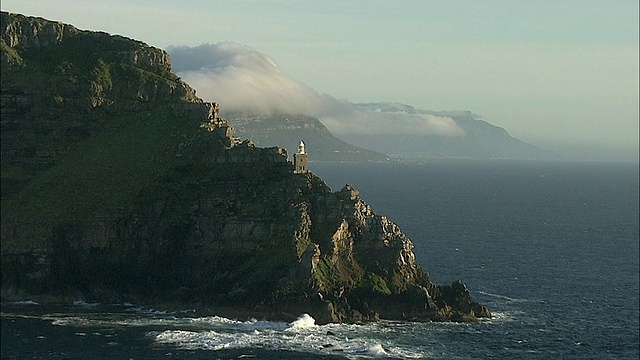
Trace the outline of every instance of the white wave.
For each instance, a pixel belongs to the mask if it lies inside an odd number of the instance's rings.
[[[513,310],[508,311],[491,311],[492,318],[478,318],[479,322],[486,324],[499,324],[501,323],[515,321],[524,317],[528,317],[524,311]]]
[[[125,307],[124,312],[132,312],[147,315],[158,315],[160,316],[167,315],[184,314],[195,313],[198,311],[195,309],[189,309],[167,310],[162,310],[156,309],[143,305],[137,305],[127,302],[120,305]]]
[[[310,328],[315,326],[315,319],[309,315],[305,313],[305,314],[301,315],[298,319],[292,322],[287,330],[294,330],[301,329]]]
[[[51,321],[52,325],[59,326],[92,327],[113,327],[111,326],[128,327],[157,326],[176,326],[183,325],[187,322],[183,319],[172,317],[160,317],[136,318],[120,316],[116,314],[109,314],[105,317],[94,313],[95,314],[77,315],[73,316],[65,314],[46,314],[41,317],[42,320]]]
[[[190,321],[191,322],[195,324],[201,324],[218,325],[223,324],[234,325],[241,324],[241,322],[239,321],[226,318],[218,316],[206,316],[208,317],[191,318]]]
[[[384,349],[381,344],[375,344],[368,349],[366,353],[367,355],[375,357],[387,357],[388,355],[386,351]]]
[[[171,331],[164,331],[157,333],[151,333],[148,335],[154,336],[156,341],[160,343],[168,344],[172,344],[180,346],[184,346],[188,347],[190,343],[199,342],[203,338],[202,333],[194,331],[176,330]],[[207,332],[211,335],[216,333],[212,331]]]
[[[54,316],[50,317],[44,316],[42,320],[51,320],[52,325],[57,326],[90,326],[95,322],[85,318],[73,316],[67,317],[56,317]]]
[[[73,301],[73,305],[76,306],[87,308],[94,308],[102,304],[98,303],[89,303],[83,300],[75,300],[77,301]]]
[[[311,316],[304,314],[287,327],[285,323],[258,321],[239,322],[221,318],[206,318],[194,322],[206,326],[220,326],[213,330],[171,330],[149,333],[149,337],[156,343],[173,346],[187,350],[214,350],[256,348],[278,351],[278,350],[330,355],[341,354],[348,358],[378,358],[382,357],[423,358],[427,353],[426,349],[421,349],[411,346],[393,343],[393,338],[388,338],[382,341],[389,330],[388,326],[377,324],[356,325],[350,324],[339,324],[317,325]]]
[[[487,296],[500,299],[506,300],[510,302],[524,302],[533,301],[531,300],[525,299],[521,299],[509,297],[505,295],[491,293],[482,291],[478,291],[478,293]]]
[[[219,332],[211,330],[207,331],[168,330],[157,333],[149,333],[155,342],[167,345],[173,345],[179,348],[189,350],[214,350],[233,349],[249,347],[268,347],[268,337],[247,333]]]
[[[251,319],[247,321],[240,321],[217,316],[207,316],[209,317],[191,318],[187,321],[192,325],[204,328],[219,329],[233,329],[239,331],[255,333],[262,331],[283,331],[291,327],[291,325],[284,322],[266,321],[258,321],[255,319]]]
[[[158,310],[150,308],[147,308],[143,306],[138,306],[140,307],[130,307],[124,310],[127,312],[133,312],[141,314],[154,315],[172,315],[176,313],[175,311]]]
[[[42,317],[42,319],[51,321],[53,325],[64,326],[129,326],[133,327],[140,326],[163,326],[193,329],[234,332],[259,333],[264,331],[269,332],[281,332],[291,327],[291,325],[285,322],[259,321],[254,319],[247,321],[240,321],[218,316],[196,317],[197,318],[185,317],[178,317],[168,312],[149,309],[133,309],[135,314],[133,317],[128,314],[130,311],[120,314],[110,313],[106,317],[96,313],[85,315],[73,316],[62,314],[49,314]],[[296,329],[303,329],[305,325],[302,325],[310,321],[306,319],[300,322]]]
[[[293,351],[329,355],[339,354],[351,359],[384,357],[395,358],[423,358],[428,355],[430,345],[426,342],[398,343],[398,334],[422,338],[424,331],[438,330],[431,324],[392,322],[383,322],[367,324],[337,324],[317,325],[314,318],[305,313],[292,323],[254,320],[240,321],[217,316],[210,316],[198,318],[154,315],[150,314],[112,313],[92,314],[62,314],[58,313],[43,315],[41,319],[51,321],[53,325],[93,328],[134,327],[153,327],[160,330],[148,332],[147,336],[155,343],[187,350],[212,350],[259,348],[276,351]]]
[[[491,316],[491,318],[479,318],[478,320],[479,322],[488,323],[502,322],[504,321],[511,320],[510,315],[509,313],[502,311],[492,311]]]
[[[243,322],[243,326],[248,329],[258,331],[267,331],[271,330],[276,331],[282,331],[291,326],[285,322],[263,321],[258,321],[252,320],[254,321]]]
[[[32,300],[23,300],[25,301],[20,301],[10,302],[7,304],[16,305],[41,305],[37,302]]]

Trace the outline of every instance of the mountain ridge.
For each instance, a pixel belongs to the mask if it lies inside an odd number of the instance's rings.
[[[439,134],[419,133],[417,126],[415,134],[408,131],[402,133],[372,134],[351,132],[347,133],[338,133],[338,137],[357,146],[366,146],[370,149],[384,153],[392,157],[405,160],[423,160],[432,158],[503,159],[560,159],[559,155],[512,137],[505,129],[492,124],[470,111],[458,110],[449,110],[437,111],[418,109],[409,105],[398,103],[381,102],[383,103],[360,103],[350,104],[353,109],[367,113],[374,113],[384,118],[384,114],[404,114],[416,118],[409,121],[423,121],[427,122],[431,119],[420,119],[421,115],[431,116],[441,119],[448,119],[452,121],[449,125],[455,125],[459,131],[451,134]],[[408,121],[397,117],[395,121]],[[392,124],[394,118],[389,118]]]
[[[386,155],[349,144],[335,137],[318,118],[302,115],[292,115],[280,113],[273,113],[269,115],[260,115],[236,112],[228,112],[224,115],[234,126],[236,134],[242,137],[251,138],[257,145],[266,147],[279,145],[287,149],[296,149],[299,141],[303,140],[307,145],[307,149],[311,162],[386,162],[390,160]]]

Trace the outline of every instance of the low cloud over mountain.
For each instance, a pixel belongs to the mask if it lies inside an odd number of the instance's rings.
[[[234,112],[238,111],[259,114],[285,113],[295,115],[300,114],[320,119],[331,132],[338,136],[349,134],[394,134],[431,135],[451,137],[463,136],[465,132],[451,117],[420,113],[402,108],[392,111],[345,103],[325,94],[320,94],[313,89],[297,81],[282,71],[273,59],[249,47],[230,42],[223,42],[215,44],[204,44],[196,47],[174,46],[167,49],[172,58],[174,69],[179,76],[197,90],[199,96],[206,100],[220,102],[223,111]]]
[[[273,59],[249,47],[230,42],[223,42],[215,44],[204,44],[196,47],[174,46],[167,49],[171,56],[175,72],[198,91],[199,96],[207,100],[220,102],[224,111],[241,111],[262,114],[269,114],[276,112],[314,116],[333,110],[347,110],[339,108],[339,102],[330,96],[318,94],[315,90],[295,80],[283,72]]]

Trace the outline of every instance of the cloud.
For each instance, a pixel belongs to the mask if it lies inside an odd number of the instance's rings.
[[[175,73],[197,90],[198,95],[205,100],[220,102],[222,111],[243,111],[267,114],[277,112],[296,114],[304,114],[317,117],[327,113],[335,113],[335,106],[340,107],[340,103],[330,96],[318,94],[315,90],[295,80],[281,70],[273,59],[249,47],[230,42],[224,42],[215,44],[204,44],[196,47],[172,46],[167,49],[171,57]],[[343,106],[340,110],[345,111]]]
[[[335,134],[368,134],[421,135],[428,136],[433,135],[451,137],[463,136],[465,132],[456,122],[454,119],[448,116],[440,116],[428,114],[416,113],[409,113],[402,111],[387,111],[360,104],[352,104],[352,107],[356,109],[350,116],[326,116],[321,119],[324,124]]]
[[[383,110],[337,100],[329,95],[321,94],[285,74],[273,59],[249,47],[231,42],[222,42],[214,44],[203,44],[197,47],[171,46],[167,50],[171,57],[174,70],[181,78],[197,90],[197,95],[207,101],[214,101],[220,103],[222,112],[239,111],[266,114],[277,112],[292,114],[301,114],[319,118],[335,135],[348,134],[411,134],[453,136],[459,136],[465,133],[451,117]]]

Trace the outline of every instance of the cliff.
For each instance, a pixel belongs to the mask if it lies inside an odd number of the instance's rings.
[[[436,286],[415,262],[411,242],[392,221],[374,212],[349,185],[335,193],[314,173],[295,174],[284,148],[262,148],[234,136],[229,122],[218,117],[215,105],[198,100],[193,90],[172,73],[168,56],[163,51],[127,38],[78,30],[69,25],[2,12],[2,165],[2,299],[11,299],[38,296],[57,300],[73,295],[99,301],[168,302],[211,309],[218,314],[238,313],[273,319],[293,319],[305,311],[321,322],[376,320],[380,318],[447,321],[470,321],[491,315],[488,309],[471,301],[468,290],[460,281],[447,286]]]

